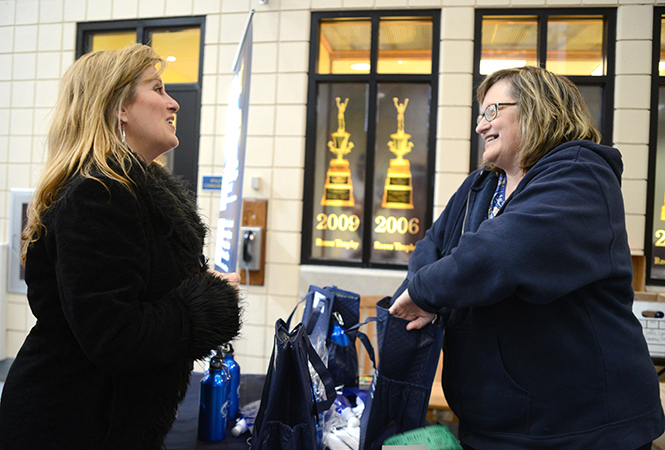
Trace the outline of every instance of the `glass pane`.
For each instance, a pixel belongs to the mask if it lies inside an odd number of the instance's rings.
[[[398,73],[421,74],[430,74],[432,70],[432,19],[425,17],[391,17],[380,19],[379,28],[379,51],[377,69],[378,73]]]
[[[603,38],[604,22],[602,16],[553,16],[549,19],[547,35],[547,57],[546,68],[555,73],[563,75],[593,75],[600,76],[604,75],[603,58]]]
[[[320,84],[317,101],[317,134],[316,138],[314,192],[312,234],[312,258],[329,259],[362,262],[362,247],[365,181],[367,96],[368,86],[363,83],[346,84],[342,83]]]
[[[661,16],[661,31],[660,36],[661,36],[660,40],[661,44],[660,48],[659,73],[660,76],[665,76],[665,16]]]
[[[197,83],[199,78],[200,40],[200,28],[188,28],[186,29],[178,29],[160,30],[150,31],[148,39],[150,44],[168,63],[166,70],[161,75],[164,83]]]
[[[651,279],[665,280],[665,86],[660,86],[659,91],[658,120],[655,172],[653,215],[653,231],[652,240]]]
[[[537,65],[537,52],[538,20],[537,16],[484,16],[482,27],[482,43],[480,67],[480,74],[486,75],[500,69],[512,67],[520,67],[526,65]]]
[[[107,50],[115,50],[123,48],[128,45],[136,43],[136,30],[131,30],[129,31],[101,32],[92,34],[89,38],[90,39],[88,47],[88,51]]]
[[[321,74],[357,74],[370,73],[371,20],[367,18],[345,18],[343,19],[325,19],[320,21],[319,48],[317,67],[317,72]]]
[[[378,86],[378,105],[374,182],[373,220],[371,261],[377,263],[387,263],[406,264],[416,244],[424,235],[427,204],[427,164],[431,92],[429,84],[399,83],[401,84],[383,83]]]
[[[601,86],[596,86],[592,85],[588,86],[583,86],[577,85],[578,88],[583,96],[588,109],[594,121],[594,124],[599,131],[602,130],[602,98],[603,92]]]

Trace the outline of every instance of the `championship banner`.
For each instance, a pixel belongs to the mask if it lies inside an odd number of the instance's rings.
[[[225,139],[224,158],[225,163],[221,185],[221,191],[214,258],[215,270],[226,273],[235,272],[237,267],[239,231],[242,211],[242,193],[246,143],[252,55],[252,19],[254,12],[253,8],[249,14],[234,60],[233,69],[235,73],[232,83],[229,101]]]

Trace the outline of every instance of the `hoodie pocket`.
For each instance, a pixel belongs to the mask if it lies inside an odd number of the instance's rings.
[[[531,410],[531,394],[516,383],[505,369],[501,356],[497,332],[491,329],[472,329],[451,327],[446,329],[444,343],[444,369],[443,373],[445,393],[452,409],[467,428],[491,432],[509,433],[525,435],[529,433]]]

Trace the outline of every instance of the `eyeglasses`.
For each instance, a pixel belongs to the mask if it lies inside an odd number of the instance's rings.
[[[506,105],[506,106],[517,105],[516,101],[511,103],[493,103],[487,106],[484,112],[478,115],[476,121],[479,125],[483,117],[489,122],[493,121],[498,115],[499,110],[499,106]]]

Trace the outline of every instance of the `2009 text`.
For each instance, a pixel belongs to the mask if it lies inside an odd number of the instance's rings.
[[[359,228],[360,220],[357,215],[338,214],[327,214],[321,213],[317,215],[317,221],[316,230],[332,230],[349,231],[354,232]]]

